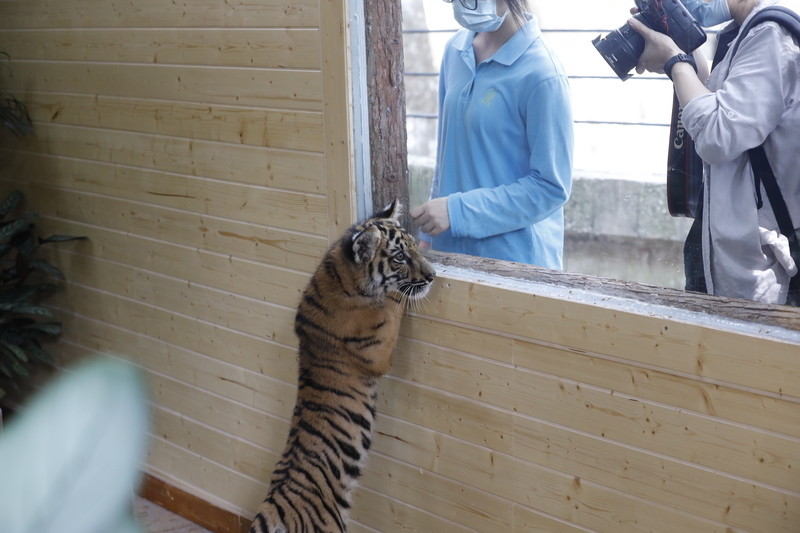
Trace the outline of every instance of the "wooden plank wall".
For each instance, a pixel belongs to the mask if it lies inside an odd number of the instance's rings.
[[[35,136],[19,141],[3,136],[2,191],[19,186],[26,194],[29,207],[43,215],[43,228],[89,237],[89,241],[61,247],[54,258],[71,283],[53,301],[62,311],[66,333],[53,349],[68,360],[97,348],[132,359],[146,371],[153,397],[153,436],[146,471],[238,513],[249,514],[263,496],[275,449],[280,449],[294,397],[295,349],[292,321],[298,297],[337,225],[351,222],[346,196],[331,200],[330,183],[344,191],[349,179],[326,180],[326,170],[348,173],[350,152],[326,148],[326,142],[341,146],[338,134],[346,137],[348,115],[340,111],[332,127],[323,120],[324,95],[331,94],[334,107],[343,108],[344,74],[324,86],[322,34],[334,35],[332,55],[339,73],[345,73],[341,5],[313,0],[194,0],[190,2],[57,0],[0,1],[0,49],[10,54],[12,78],[4,77],[5,87],[27,103],[35,123]]]
[[[97,349],[117,354],[142,366],[152,390],[153,426],[146,472],[213,505],[249,518],[263,496],[266,481],[285,439],[295,390],[295,342],[291,322],[300,291],[332,235],[352,219],[345,23],[343,2],[202,0],[192,2],[55,0],[0,1],[0,48],[13,56],[10,89],[28,103],[36,123],[36,137],[19,141],[3,137],[1,188],[22,187],[47,229],[90,236],[90,241],[63,245],[52,256],[70,280],[55,302],[67,332],[53,348],[67,361]],[[391,374],[383,379],[377,439],[352,512],[352,533],[597,532],[795,532],[800,530],[800,343],[797,334],[755,329],[737,331],[735,325],[612,305],[605,299],[586,300],[569,293],[549,294],[529,285],[507,286],[445,267],[428,301],[406,319]]]

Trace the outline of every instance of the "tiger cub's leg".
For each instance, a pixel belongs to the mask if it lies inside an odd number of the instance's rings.
[[[284,525],[280,522],[277,523],[273,522],[271,526],[265,515],[265,510],[260,510],[254,519],[249,531],[251,533],[288,533]]]

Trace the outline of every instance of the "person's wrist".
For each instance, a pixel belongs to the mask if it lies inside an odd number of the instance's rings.
[[[676,78],[691,74],[697,77],[697,70],[690,64],[686,62],[678,63],[673,67],[671,72],[672,76],[669,78],[674,82]]]
[[[690,54],[686,54],[681,52],[670,57],[665,63],[663,68],[664,72],[671,81],[673,78],[673,68],[682,63],[685,63],[691,66],[696,74],[698,70],[694,57]]]

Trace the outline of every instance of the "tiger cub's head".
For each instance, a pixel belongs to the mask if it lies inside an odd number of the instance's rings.
[[[413,300],[425,297],[435,276],[435,270],[421,253],[413,237],[404,230],[399,221],[401,210],[400,202],[396,200],[391,204],[365,221],[352,227],[342,241],[345,254],[356,266],[359,275],[358,286],[365,296],[378,297],[394,292],[399,293]]]

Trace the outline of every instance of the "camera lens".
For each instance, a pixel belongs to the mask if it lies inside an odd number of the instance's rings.
[[[645,44],[643,37],[627,23],[620,28],[609,33],[605,38],[599,36],[591,42],[621,80],[625,80],[631,77],[630,71],[635,67],[644,50]]]

